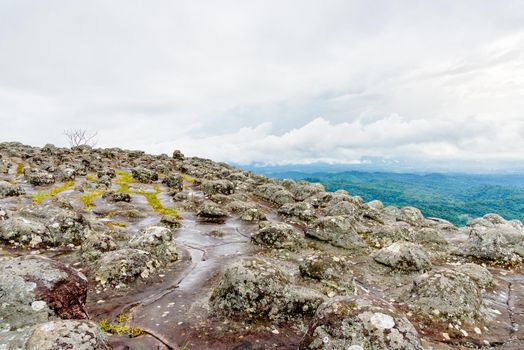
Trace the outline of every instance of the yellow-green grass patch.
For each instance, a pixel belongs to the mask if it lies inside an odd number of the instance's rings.
[[[50,199],[54,197],[60,193],[72,187],[75,183],[74,181],[68,181],[58,186],[53,187],[50,191],[46,192],[40,192],[40,191],[33,195],[33,203],[36,204],[40,204],[42,201],[46,199]]]
[[[103,192],[98,190],[88,192],[78,198],[80,199],[84,206],[84,209],[88,210],[92,208],[93,206],[93,200],[102,195]]]
[[[18,177],[22,175],[24,170],[24,164],[20,163],[17,164],[16,173],[16,177]]]

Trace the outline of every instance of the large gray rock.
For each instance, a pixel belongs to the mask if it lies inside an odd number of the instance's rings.
[[[295,203],[287,203],[282,206],[278,209],[278,213],[287,219],[293,221],[301,221],[307,223],[311,223],[317,219],[313,206],[309,203],[305,202],[299,202]]]
[[[420,226],[424,224],[425,222],[424,216],[418,208],[410,207],[404,207],[400,209],[400,214],[397,218],[397,220],[403,221],[408,223],[412,225],[413,226]]]
[[[101,331],[97,324],[91,321],[69,320],[56,320],[39,324],[23,331],[13,331],[0,334],[0,349],[5,350],[61,350],[65,349],[84,350],[109,350],[110,346],[108,345],[106,337]]]
[[[467,263],[462,265],[457,266],[456,270],[465,274],[478,284],[480,288],[485,288],[491,285],[493,281],[493,277],[488,269],[480,265],[473,263]]]
[[[75,178],[76,172],[74,168],[64,165],[62,165],[58,167],[58,168],[55,172],[55,176],[56,180],[62,182],[69,181],[73,181]]]
[[[145,251],[137,249],[126,248],[105,253],[98,261],[95,273],[95,280],[103,285],[108,284],[130,283],[139,278],[146,279],[158,268],[159,264],[158,260],[154,259],[151,254]]]
[[[133,178],[139,182],[144,183],[151,183],[158,180],[158,175],[155,171],[141,167],[135,167],[137,168],[133,168],[131,173]]]
[[[281,206],[287,203],[291,203],[296,202],[291,192],[284,188],[283,186],[271,183],[267,183],[269,184],[265,184],[258,186],[255,190],[255,194],[260,197],[277,205]]]
[[[413,287],[411,293],[410,307],[415,311],[418,316],[431,320],[446,322],[466,321],[471,322],[479,317],[483,303],[481,291],[478,285],[467,275],[461,272],[449,269],[439,271],[433,271],[425,274],[416,279]]]
[[[478,259],[489,261],[501,264],[508,264],[508,265],[521,263],[524,257],[524,227],[521,222],[516,220],[508,221],[495,214],[488,214],[483,217],[471,221],[461,230],[469,235],[468,240],[464,247],[461,247],[457,253],[463,255],[472,256]]]
[[[226,218],[228,214],[223,207],[211,201],[206,201],[201,204],[197,210],[197,215],[203,219],[212,221],[217,220],[222,220]]]
[[[235,186],[232,181],[226,180],[211,180],[203,183],[201,187],[203,192],[206,196],[217,194],[229,195],[235,193]]]
[[[100,232],[94,232],[87,235],[84,241],[81,246],[82,256],[85,260],[90,261],[95,261],[101,257],[103,253],[115,250],[119,247],[111,236]]]
[[[229,316],[246,317],[261,320],[280,320],[296,316],[301,317],[308,314],[312,314],[324,299],[323,295],[312,290],[293,286],[287,276],[275,264],[259,259],[246,259],[235,263],[227,268],[213,292],[209,303],[215,312]]]
[[[304,238],[304,233],[285,223],[268,223],[270,224],[261,225],[258,231],[254,232],[251,236],[251,240],[255,243],[261,245],[273,248],[282,249],[297,249],[302,245]]]
[[[58,317],[65,318],[86,318],[84,307],[87,291],[87,280],[84,275],[60,262],[39,256],[25,256],[18,258],[0,261],[0,309],[0,331],[15,330],[26,327]]]
[[[174,239],[174,232],[169,228],[161,226],[150,226],[143,229],[129,243],[129,247],[142,250],[149,252],[157,260],[165,263],[175,261],[177,260],[177,254],[176,245]]]
[[[53,174],[49,172],[42,169],[26,168],[24,172],[25,177],[29,183],[35,186],[39,186],[48,185],[55,183],[55,178]]]
[[[302,276],[304,277],[322,281],[324,280],[331,281],[339,281],[345,273],[349,270],[347,258],[343,256],[335,256],[324,254],[319,255],[314,255],[308,256],[300,263],[299,268]]]
[[[52,241],[49,231],[45,225],[36,221],[17,216],[9,218],[0,222],[0,239],[5,242],[15,245],[30,246],[28,247],[35,248],[44,245]]]
[[[41,206],[32,206],[23,208],[14,214],[8,219],[0,222],[0,240],[16,245],[28,246],[33,248],[43,246],[61,246],[71,244],[79,246],[91,231],[90,223],[79,213],[72,210],[47,205]]]
[[[388,246],[377,251],[373,255],[373,259],[378,263],[387,266],[393,270],[405,273],[416,272],[424,272],[430,270],[432,265],[429,257],[425,250],[420,245],[409,242],[402,242],[396,242]]]
[[[337,297],[329,299],[319,307],[307,332],[299,347],[302,350],[361,350],[365,349],[382,350],[423,350],[417,331],[409,321],[398,312],[388,305],[369,300],[361,296],[356,297]]]
[[[179,150],[175,150],[173,153],[172,158],[179,161],[183,161],[185,158],[184,154]]]
[[[127,202],[127,203],[131,202],[131,195],[127,193],[123,192],[113,191],[107,191],[103,193],[102,197],[106,200],[110,202],[116,203],[117,202]]]
[[[183,190],[183,179],[181,175],[179,174],[168,174],[170,175],[166,175],[162,182],[164,184],[171,189],[177,192],[179,192]]]
[[[391,244],[398,241],[408,241],[412,242],[415,240],[416,232],[414,228],[410,224],[403,222],[387,222],[386,224],[376,227],[367,235],[367,239],[370,244],[378,248],[382,248]]]
[[[341,215],[356,216],[358,213],[359,207],[355,204],[351,202],[346,201],[343,201],[336,203],[333,205],[326,208],[326,215],[329,216],[337,216]]]
[[[291,180],[287,180],[282,183],[290,192],[296,201],[303,201],[308,198],[320,192],[326,191],[325,190],[322,184],[316,183],[311,183],[304,181],[300,181],[296,182]]]
[[[0,181],[0,198],[11,197],[16,197],[25,194],[25,190],[20,186],[18,185],[14,185],[5,181]]]
[[[323,241],[326,241],[335,246],[346,248],[361,248],[367,246],[357,232],[354,221],[352,218],[345,216],[333,216],[331,217],[325,217],[318,220],[306,230],[306,235],[316,238]]]

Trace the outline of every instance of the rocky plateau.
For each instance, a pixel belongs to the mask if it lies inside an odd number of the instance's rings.
[[[368,203],[346,191],[326,192],[320,184],[272,179],[206,159],[184,156],[180,151],[156,156],[117,148],[101,149],[84,146],[61,148],[50,145],[39,148],[12,142],[0,143],[0,350],[141,349],[258,350],[262,349],[339,350],[434,349],[524,349],[524,225],[518,220],[509,221],[496,214],[488,214],[459,228],[442,219],[424,217],[418,208],[385,206],[377,200]]]

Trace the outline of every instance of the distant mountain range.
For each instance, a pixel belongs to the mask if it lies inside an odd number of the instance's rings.
[[[501,215],[507,219],[518,219],[524,222],[524,174],[492,174],[436,173],[404,173],[377,171],[344,171],[342,166],[315,166],[307,165],[305,166],[252,166],[243,168],[269,176],[279,178],[303,179],[308,181],[322,183],[328,191],[334,191],[340,189],[346,189],[350,194],[360,196],[366,201],[377,199],[382,201],[385,205],[406,206],[416,206],[428,217],[438,217],[446,219],[459,226],[464,225],[469,219],[493,212]]]

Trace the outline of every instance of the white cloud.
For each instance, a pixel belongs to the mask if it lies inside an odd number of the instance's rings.
[[[99,145],[166,151],[179,147],[189,154],[241,162],[358,161],[369,156],[403,158],[429,157],[437,162],[472,160],[524,160],[517,150],[523,145],[524,72],[524,4],[520,1],[495,2],[478,0],[429,2],[365,1],[330,0],[326,1],[163,1],[132,3],[120,0],[87,2],[20,0],[0,1],[0,139],[42,145],[48,142],[65,145],[61,130],[80,127],[99,131]]]
[[[458,122],[453,120],[428,121],[423,119],[408,120],[397,115],[390,116],[367,124],[359,121],[334,124],[323,118],[317,118],[300,127],[279,135],[274,134],[270,123],[265,123],[253,128],[243,128],[236,132],[200,138],[186,136],[176,139],[175,145],[193,155],[205,156],[217,160],[241,163],[260,162],[270,164],[284,164],[320,162],[353,164],[363,162],[369,157],[380,157],[409,160],[436,160],[440,158],[460,160],[470,158],[469,152],[479,147],[478,142],[485,142],[494,138],[495,142],[508,135],[493,134],[491,126],[487,123],[474,118]],[[157,144],[148,148],[154,152],[170,152],[173,147],[173,142]],[[508,151],[503,149],[493,149],[492,155],[500,158]]]

